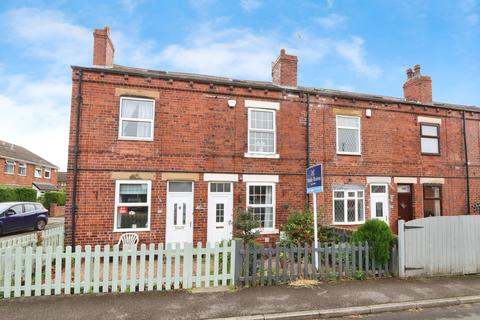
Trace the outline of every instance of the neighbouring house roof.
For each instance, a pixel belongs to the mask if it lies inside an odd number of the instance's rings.
[[[32,182],[33,186],[40,191],[56,191],[58,190],[57,186],[56,186],[52,184],[48,183]]]
[[[66,178],[67,172],[62,171],[58,171],[57,174],[57,179],[58,183],[66,182]]]
[[[438,102],[424,103],[409,101],[403,98],[393,97],[373,94],[359,93],[338,90],[301,86],[293,87],[281,85],[266,81],[259,81],[232,79],[230,78],[191,73],[174,72],[128,67],[114,64],[112,68],[71,66],[76,69],[105,73],[130,74],[128,75],[156,78],[177,80],[192,81],[225,85],[282,91],[285,90],[295,91],[334,97],[338,97],[382,102],[426,106],[455,110],[476,112],[480,112],[480,106],[472,106]]]
[[[5,158],[20,161],[37,165],[44,166],[56,169],[58,169],[58,167],[50,162],[21,146],[6,142],[0,140],[0,158]]]

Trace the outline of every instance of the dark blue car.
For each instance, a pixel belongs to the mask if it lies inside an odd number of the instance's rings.
[[[8,233],[34,229],[37,230],[44,230],[48,220],[48,210],[45,209],[42,204],[30,202],[4,202],[0,204],[0,235]]]

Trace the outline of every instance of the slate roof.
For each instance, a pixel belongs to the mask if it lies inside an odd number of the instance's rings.
[[[359,93],[337,90],[313,87],[298,86],[294,87],[278,85],[267,81],[258,81],[234,79],[230,78],[191,73],[174,72],[128,67],[114,64],[112,68],[98,67],[90,67],[72,66],[73,69],[85,70],[98,72],[147,77],[208,83],[223,85],[230,85],[240,87],[249,87],[257,89],[265,89],[277,91],[284,91],[282,90],[294,91],[333,97],[337,97],[391,103],[425,106],[430,106],[447,109],[464,111],[480,112],[480,106],[473,106],[438,102],[424,103],[408,101],[403,98],[363,93]]]
[[[0,158],[13,159],[11,160],[23,161],[27,163],[44,166],[52,168],[58,169],[58,167],[50,162],[44,159],[23,147],[10,143],[0,140]]]
[[[48,183],[33,182],[32,184],[39,190],[42,191],[57,191],[58,189],[55,185]]]

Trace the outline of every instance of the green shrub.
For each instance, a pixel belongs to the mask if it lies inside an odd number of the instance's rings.
[[[243,208],[239,208],[235,211],[233,227],[234,225],[234,232],[235,236],[241,238],[243,241],[244,246],[248,244],[250,245],[254,244],[260,233],[257,228],[260,228],[260,222],[252,212]]]
[[[380,264],[384,264],[389,261],[390,253],[391,243],[394,238],[390,228],[386,223],[378,219],[372,219],[368,220],[353,233],[352,238],[353,242],[363,242],[367,241],[374,255],[376,263]]]
[[[295,244],[295,245],[307,243],[311,245],[314,241],[314,230],[313,215],[307,208],[304,211],[296,210],[290,212],[287,218],[287,222],[284,224],[282,229],[286,235],[286,244]],[[335,242],[338,240],[334,234],[331,227],[318,223],[318,242]]]
[[[35,202],[37,198],[37,193],[34,189],[28,188],[1,187],[0,188],[0,202],[15,201],[28,201]]]
[[[51,203],[55,203],[60,206],[66,205],[65,204],[65,192],[46,192],[40,199],[40,200],[45,208],[49,209]]]

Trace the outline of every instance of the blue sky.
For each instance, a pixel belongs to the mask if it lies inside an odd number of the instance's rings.
[[[432,76],[434,101],[480,106],[480,0],[436,1],[417,0],[351,1],[332,0],[304,1],[243,0],[237,1],[205,0],[187,1],[124,0],[114,1],[6,1],[0,2],[0,26],[2,31],[0,57],[0,139],[25,146],[65,170],[67,162],[68,128],[71,93],[70,65],[92,65],[92,30],[106,25],[110,26],[116,51],[115,64],[175,71],[196,72],[251,80],[270,80],[271,64],[281,48],[299,56],[299,84],[304,85],[401,97],[406,68],[418,63],[422,65],[422,73]]]

